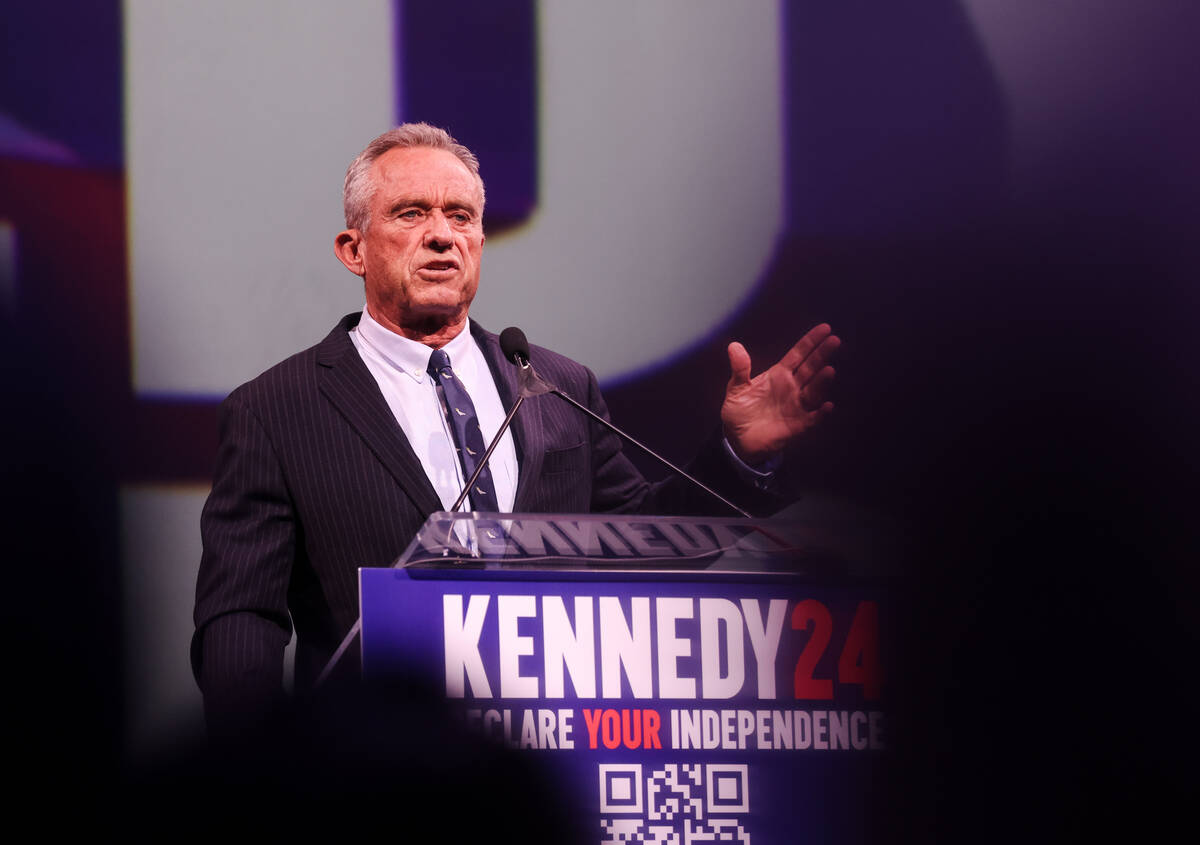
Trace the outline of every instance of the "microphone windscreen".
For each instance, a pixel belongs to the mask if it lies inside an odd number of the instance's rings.
[[[523,331],[516,327],[508,327],[500,333],[500,345],[504,357],[516,364],[520,365],[522,361],[530,361],[530,350],[529,343]]]

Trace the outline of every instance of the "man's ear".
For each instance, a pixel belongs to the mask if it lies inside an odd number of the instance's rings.
[[[365,266],[363,254],[363,240],[361,232],[356,229],[347,229],[339,233],[335,239],[334,250],[337,257],[351,272],[359,276],[365,276]]]

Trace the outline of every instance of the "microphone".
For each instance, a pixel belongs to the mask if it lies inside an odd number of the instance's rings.
[[[519,396],[518,403],[527,397],[553,392],[557,389],[539,377],[530,365],[530,345],[523,331],[516,327],[508,327],[500,334],[500,343],[503,356],[518,367]]]
[[[520,391],[517,402],[485,456],[485,461],[516,410],[526,396],[552,393],[655,459],[745,518],[753,518],[751,514],[736,505],[613,424],[578,402],[536,374],[530,362],[530,347],[524,332],[516,327],[508,327],[500,335],[501,350],[506,358],[519,368]]]
[[[505,358],[518,366],[529,366],[530,350],[529,343],[523,331],[516,327],[508,327],[501,332],[499,339],[501,350]]]

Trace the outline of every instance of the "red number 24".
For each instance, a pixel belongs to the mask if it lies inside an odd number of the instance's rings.
[[[863,601],[858,604],[837,664],[837,677],[840,684],[861,684],[865,700],[877,700],[880,696],[882,684],[882,669],[879,659],[878,604],[874,601]],[[796,662],[794,673],[794,694],[796,699],[812,699],[827,700],[833,698],[833,680],[813,678],[813,673],[830,642],[833,630],[833,619],[828,609],[819,601],[807,599],[797,603],[792,613],[791,626],[794,630],[811,630],[810,636]]]

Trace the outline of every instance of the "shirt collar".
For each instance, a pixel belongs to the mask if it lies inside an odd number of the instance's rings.
[[[365,307],[356,329],[361,340],[377,355],[390,366],[412,378],[419,383],[425,380],[432,347],[402,336],[384,327],[372,318]],[[467,328],[442,347],[449,357],[452,367],[462,367],[468,364],[473,341],[468,324]]]

